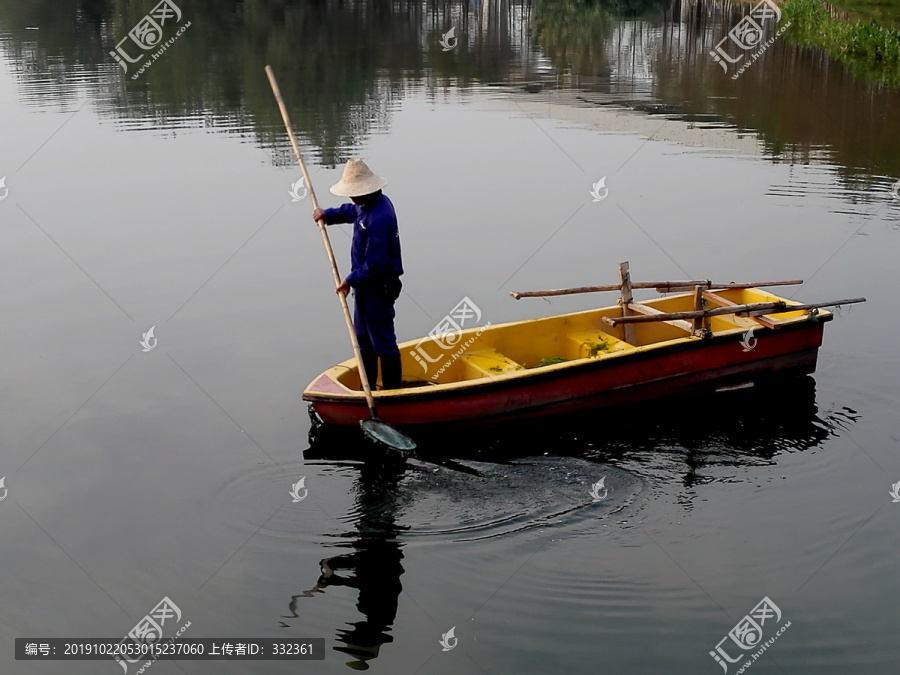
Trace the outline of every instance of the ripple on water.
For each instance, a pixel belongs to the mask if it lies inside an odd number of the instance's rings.
[[[518,460],[504,464],[460,462],[473,472],[418,467],[408,472],[398,485],[398,498],[403,504],[397,523],[408,537],[442,537],[457,541],[469,541],[502,536],[532,528],[542,527],[564,521],[568,524],[587,518],[608,517],[621,512],[631,504],[643,487],[640,479],[623,470],[574,458],[537,457]],[[357,519],[364,515],[358,504],[350,518]]]
[[[354,469],[345,466],[301,467],[288,473],[268,461],[235,469],[218,488],[214,495],[223,515],[232,526],[251,531],[265,531],[266,535],[290,542],[317,542],[330,531],[343,531],[347,529],[347,515],[339,509],[344,506],[328,504],[329,491],[335,495],[344,494],[354,478]],[[302,478],[302,484],[293,489]]]
[[[214,495],[217,507],[232,526],[252,531],[265,529],[266,534],[280,540],[321,542],[323,537],[346,534],[350,530],[392,533],[406,538],[431,537],[461,541],[486,539],[561,523],[571,525],[590,519],[615,517],[631,505],[644,486],[639,478],[624,470],[575,458],[535,457],[500,464],[469,461],[459,463],[461,471],[416,462],[392,471],[334,464],[308,465],[289,475],[269,462],[239,467],[221,483]],[[296,491],[301,501],[293,501],[292,488],[303,475],[307,478]]]

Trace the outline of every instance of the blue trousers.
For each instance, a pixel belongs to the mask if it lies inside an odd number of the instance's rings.
[[[366,354],[373,354],[379,357],[390,356],[400,356],[394,328],[395,309],[394,303],[399,292],[399,280],[396,280],[397,294],[395,295],[392,288],[385,289],[382,283],[359,284],[355,290],[354,326],[361,353]]]

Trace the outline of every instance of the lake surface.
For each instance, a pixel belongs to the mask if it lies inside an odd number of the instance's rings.
[[[822,55],[778,40],[735,81],[708,54],[749,9],[723,2],[635,3],[590,9],[575,3],[182,2],[161,28],[172,44],[135,79],[143,59],[124,70],[108,52],[144,53],[127,37],[155,2],[0,2],[0,348],[0,660],[2,673],[123,673],[113,661],[15,661],[15,637],[123,637],[167,596],[191,625],[182,637],[326,639],[321,661],[157,661],[152,673],[344,673],[349,668],[382,673],[733,673],[790,622],[745,673],[895,673],[900,599],[897,559],[900,508],[889,493],[900,479],[897,356],[899,201],[890,191],[900,173],[900,100],[896,92],[858,80]],[[663,402],[625,411],[422,436],[418,455],[403,466],[360,461],[373,453],[356,435],[320,435],[312,445],[302,390],[319,372],[351,354],[324,252],[263,68],[270,63],[279,80],[323,206],[339,204],[329,192],[347,158],[360,155],[382,176],[399,215],[406,272],[396,320],[400,340],[424,335],[465,296],[493,323],[587,309],[616,299],[595,295],[513,301],[507,291],[614,283],[619,261],[630,260],[633,279],[807,280],[785,294],[812,302],[865,295],[868,303],[840,310],[827,327],[815,377],[708,399]],[[727,635],[748,616],[763,622],[761,642],[743,651]],[[349,226],[330,231],[341,269],[348,267]],[[604,176],[609,193],[597,203],[590,190]],[[712,657],[718,644],[734,660],[726,669]]]

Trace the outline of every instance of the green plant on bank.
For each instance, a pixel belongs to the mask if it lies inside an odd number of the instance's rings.
[[[536,0],[531,32],[546,55],[559,70],[571,69],[573,73],[584,75],[595,75],[607,72],[609,65],[605,50],[608,41],[622,18],[632,18],[663,11],[669,4],[666,0]]]
[[[573,69],[576,73],[595,75],[604,68],[606,60],[604,49],[616,22],[607,5],[599,3],[570,0],[541,0],[536,6],[531,31],[544,52],[559,70]]]
[[[789,41],[802,46],[822,49],[828,56],[845,64],[857,77],[876,80],[893,87],[900,87],[900,31],[876,25],[874,21],[846,20],[832,17],[828,8],[822,0],[789,0],[781,6],[783,15],[782,22],[791,21],[785,35]]]
[[[900,0],[828,0],[829,4],[833,7],[845,18],[857,19],[865,23],[869,23],[873,21],[877,24],[886,28],[900,29]]]

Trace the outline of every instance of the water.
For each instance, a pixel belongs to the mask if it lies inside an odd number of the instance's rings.
[[[717,673],[710,651],[766,595],[792,624],[752,667],[753,673],[888,673],[897,659],[896,511],[888,492],[899,479],[895,272],[898,202],[888,191],[900,173],[897,93],[856,79],[821,55],[778,41],[735,82],[706,54],[740,17],[741,8],[721,3],[632,5],[625,14],[602,10],[572,23],[528,3],[210,3],[182,8],[191,26],[138,80],[131,80],[108,54],[154,3],[14,3],[0,0],[0,172],[10,193],[0,204],[1,473],[8,494],[0,503],[2,673],[121,673],[118,665],[101,662],[18,663],[11,655],[14,637],[115,637],[124,635],[166,595],[192,623],[185,637],[324,637],[327,659],[315,662],[159,661],[156,673],[345,672],[349,667],[387,673]],[[465,295],[494,323],[571,311],[613,301],[595,296],[513,301],[506,291],[611,283],[619,260],[630,260],[633,278],[807,279],[792,295],[807,301],[867,296],[828,324],[816,377],[714,399],[667,401],[633,410],[502,427],[453,429],[417,437],[422,451],[405,466],[365,464],[373,450],[353,434],[320,434],[312,445],[301,390],[318,372],[350,354],[308,197],[293,203],[289,188],[299,179],[263,69],[268,62],[279,79],[323,205],[339,203],[327,192],[348,156],[361,155],[383,176],[399,213],[407,272],[396,325],[402,340],[423,335]],[[331,228],[340,266],[346,270],[349,228]],[[445,53],[437,41],[455,24],[460,43]],[[596,204],[588,193],[604,175],[610,196]],[[152,325],[158,344],[145,353],[139,342]],[[444,652],[439,640],[453,627],[456,647]]]

